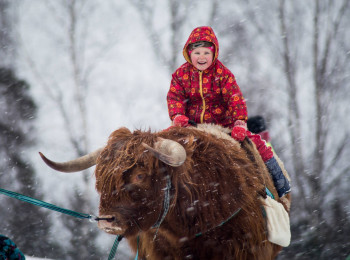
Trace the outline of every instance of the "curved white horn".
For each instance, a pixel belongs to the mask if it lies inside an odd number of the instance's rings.
[[[104,148],[100,148],[93,152],[73,160],[65,162],[56,162],[52,161],[47,158],[40,152],[39,153],[41,157],[48,166],[58,171],[65,172],[76,172],[84,170],[93,166],[96,164],[96,160],[99,155],[103,149]]]
[[[182,165],[185,162],[186,158],[186,152],[183,146],[177,142],[169,139],[158,138],[158,140],[155,144],[153,148],[148,145],[144,143],[141,144],[148,150],[153,153],[155,157],[167,164],[171,166],[177,167]]]

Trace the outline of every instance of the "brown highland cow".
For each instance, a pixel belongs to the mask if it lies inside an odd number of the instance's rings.
[[[198,125],[198,128],[181,128],[175,127],[157,133],[138,131],[131,132],[125,128],[118,129],[112,133],[106,146],[93,153],[66,163],[56,163],[43,157],[48,165],[57,170],[67,172],[79,171],[95,165],[96,188],[100,196],[99,217],[107,219],[99,221],[99,227],[109,234],[122,235],[127,239],[132,249],[139,254],[139,259],[163,260],[168,259],[249,259],[273,260],[282,248],[268,241],[262,198],[266,198],[266,186],[277,199],[277,193],[267,170],[255,147],[247,138],[240,144],[234,141],[223,128],[206,125]],[[289,211],[290,194],[281,202]]]

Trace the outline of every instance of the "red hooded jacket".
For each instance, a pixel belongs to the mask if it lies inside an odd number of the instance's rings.
[[[194,29],[190,35],[183,49],[183,54],[187,62],[177,69],[172,76],[170,88],[167,95],[167,99],[169,115],[171,120],[177,115],[186,115],[189,119],[199,123],[212,123],[221,125],[225,127],[233,128],[235,120],[247,120],[247,109],[246,104],[239,87],[236,82],[234,75],[217,59],[219,51],[219,47],[217,39],[211,27],[204,26]],[[213,43],[215,47],[213,62],[209,68],[204,71],[200,71],[192,65],[188,52],[188,45],[200,41],[205,41]]]

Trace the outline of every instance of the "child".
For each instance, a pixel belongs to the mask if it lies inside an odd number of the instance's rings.
[[[270,137],[269,132],[267,129],[264,118],[262,116],[258,115],[257,116],[249,117],[247,121],[247,127],[250,132],[256,134],[260,135],[261,138],[265,141],[266,141],[266,145],[271,147],[271,148],[274,153],[274,150],[270,142]]]
[[[183,49],[183,54],[187,62],[178,68],[173,74],[170,89],[167,95],[168,110],[170,118],[175,126],[187,126],[190,120],[196,123],[209,123],[218,124],[228,128],[232,129],[231,136],[238,141],[243,141],[247,135],[254,142],[274,180],[280,198],[290,191],[289,182],[284,176],[273,155],[271,148],[266,146],[265,142],[261,139],[259,135],[254,135],[247,131],[247,109],[246,104],[239,87],[236,82],[234,75],[218,60],[219,45],[216,37],[211,27],[203,26],[194,29],[190,35]]]

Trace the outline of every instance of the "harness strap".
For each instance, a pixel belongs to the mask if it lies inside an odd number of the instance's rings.
[[[209,231],[214,229],[223,225],[235,216],[240,212],[241,208],[240,208],[237,210],[228,218],[215,227],[213,227],[204,232],[205,233]],[[200,232],[196,234],[195,237],[198,237],[204,234],[201,232]]]
[[[157,228],[156,232],[154,236],[154,240],[156,238],[159,228],[161,224],[165,218],[169,210],[170,206],[170,194],[171,184],[171,180],[169,175],[166,176],[167,180],[167,184],[165,189],[164,196],[163,206],[164,210],[162,216],[160,217],[159,215],[158,221],[151,227],[153,228]]]

